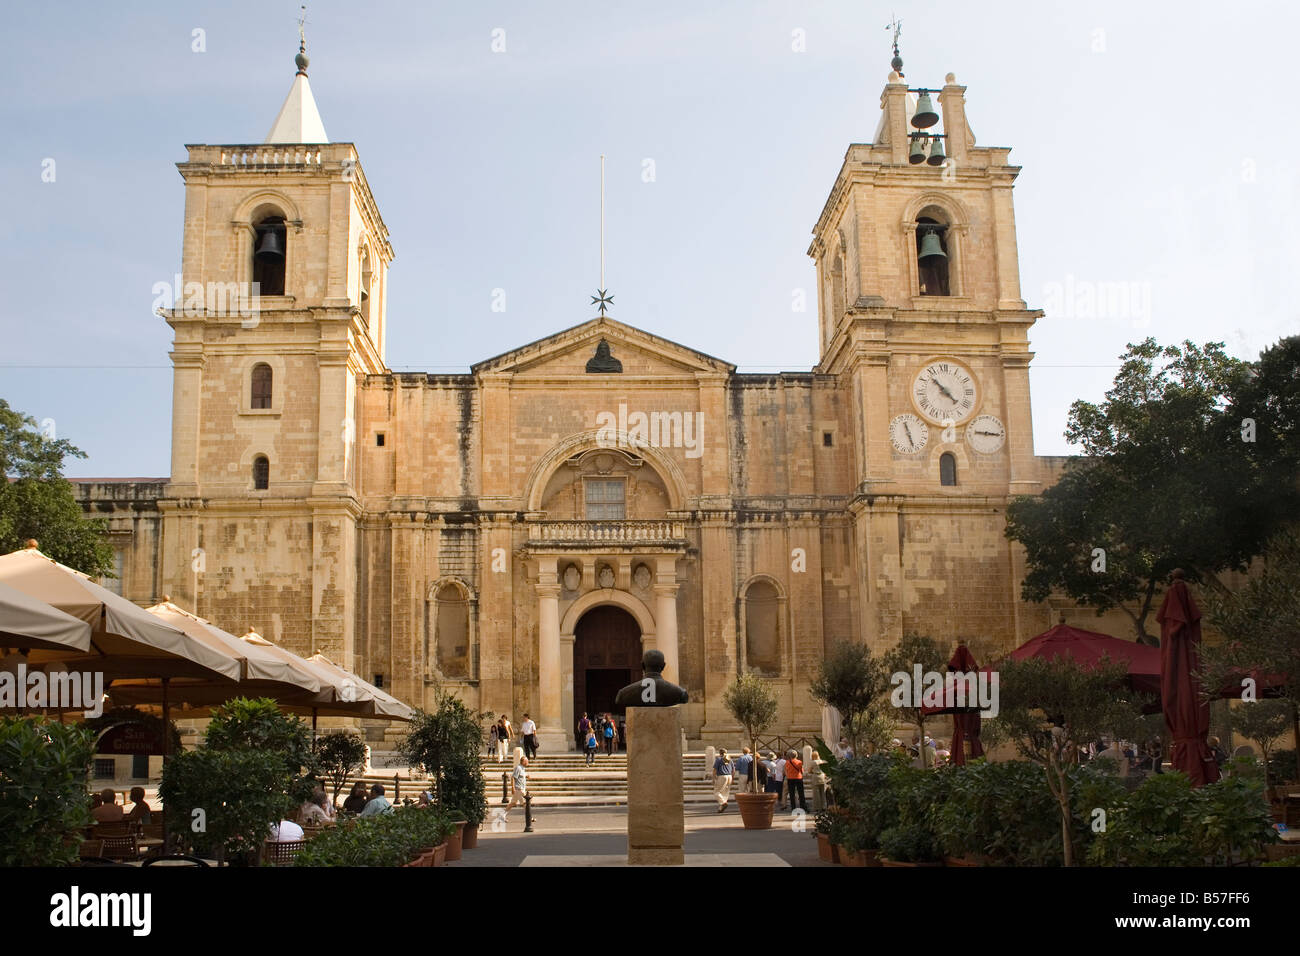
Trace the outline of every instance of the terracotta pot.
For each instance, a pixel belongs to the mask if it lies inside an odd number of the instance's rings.
[[[432,867],[444,866],[446,859],[447,845],[444,841],[433,848],[428,865]]]
[[[944,856],[944,865],[951,867],[977,867],[982,865],[978,859],[972,856],[967,855],[962,857],[948,856]]]
[[[740,811],[743,824],[745,829],[770,829],[777,800],[777,794],[771,793],[736,793],[735,798]]]
[[[478,844],[478,838],[479,826],[475,824],[469,824],[467,823],[462,832],[462,849],[468,850],[477,848]]]
[[[453,861],[459,861],[462,857],[462,833],[467,821],[463,820],[454,821],[455,829],[446,839],[446,859],[448,862]]]
[[[909,868],[921,868],[940,867],[944,864],[940,862],[908,862],[894,861],[881,858],[878,864],[884,867]]]
[[[817,832],[816,836],[819,857],[822,861],[829,862],[834,862],[832,847],[828,834]]]

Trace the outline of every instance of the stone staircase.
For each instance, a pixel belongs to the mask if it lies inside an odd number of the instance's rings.
[[[528,765],[528,783],[534,806],[610,806],[625,805],[627,800],[627,757],[625,753],[610,755],[598,754],[593,767],[587,767],[582,753],[538,754]],[[368,787],[375,783],[383,784],[388,799],[394,799],[395,782],[399,785],[401,798],[415,797],[426,784],[423,775],[411,773],[408,768],[375,768],[361,777],[350,778],[341,798],[345,796],[357,778]],[[714,800],[712,778],[705,778],[705,755],[701,751],[683,755],[683,794],[686,803],[707,803]],[[499,806],[502,794],[502,773],[509,774],[513,767],[512,759],[497,763],[494,757],[481,759],[489,806]]]

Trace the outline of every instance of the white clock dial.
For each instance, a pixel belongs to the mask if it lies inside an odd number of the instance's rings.
[[[890,424],[890,435],[893,446],[900,452],[906,454],[916,454],[924,448],[928,440],[928,427],[919,417],[913,414],[908,413],[899,415],[893,418]]]
[[[966,368],[955,361],[940,359],[927,364],[915,377],[912,387],[912,398],[917,408],[925,418],[936,424],[943,424],[947,421],[959,423],[969,417],[977,406],[977,387],[974,375]]]
[[[991,454],[1000,450],[1006,439],[1006,430],[1003,424],[997,417],[990,415],[979,415],[966,428],[966,440],[975,451],[985,454]]]

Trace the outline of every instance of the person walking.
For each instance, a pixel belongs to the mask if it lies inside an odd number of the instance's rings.
[[[536,725],[528,713],[524,713],[524,722],[521,725],[521,733],[523,744],[524,755],[530,759],[535,758],[537,751]]]
[[[605,714],[603,733],[605,752],[607,756],[612,756],[613,751],[616,741],[617,733],[615,723],[611,714]]]
[[[790,813],[795,811],[795,795],[798,794],[799,807],[806,813],[808,809],[805,798],[803,765],[794,749],[788,751],[784,767],[784,773],[789,799]]]
[[[488,752],[488,758],[497,753],[498,747],[498,725],[494,722],[490,727],[489,733]]]
[[[577,739],[580,750],[585,747],[585,741],[588,733],[592,728],[592,724],[586,712],[583,713],[577,725]]]
[[[586,757],[586,765],[591,767],[594,763],[597,750],[597,738],[594,728],[589,727],[584,744],[584,749]]]
[[[768,779],[768,791],[776,794],[778,798],[776,802],[778,806],[782,804],[783,800],[785,777],[784,773],[785,763],[785,757],[779,757],[773,752],[769,752],[768,756],[771,763],[771,768]]]
[[[512,798],[503,811],[503,820],[507,816],[510,810],[518,805],[524,804],[527,796],[527,768],[530,760],[526,757],[521,757],[519,762],[514,768],[512,775]]]
[[[512,727],[505,714],[501,714],[496,726],[497,732],[497,763],[503,762],[509,755],[509,745],[513,737]]]
[[[715,760],[714,769],[714,775],[715,795],[719,803],[718,812],[722,814],[727,808],[735,769],[726,750],[722,749]]]
[[[749,747],[744,746],[740,757],[734,763],[734,778],[733,782],[740,786],[747,791],[750,774],[754,758]]]

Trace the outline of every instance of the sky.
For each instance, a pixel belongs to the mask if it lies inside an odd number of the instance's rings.
[[[397,371],[466,372],[473,363],[589,319],[599,275],[600,154],[606,154],[606,279],[617,319],[757,372],[810,369],[818,360],[816,310],[792,312],[793,289],[816,295],[809,237],[850,143],[871,141],[891,55],[888,22],[897,15],[908,81],[938,88],[949,71],[967,88],[967,115],[978,145],[1008,146],[1022,171],[1014,191],[1023,298],[1048,314],[1031,330],[1033,423],[1038,454],[1070,454],[1063,432],[1072,400],[1101,400],[1128,341],[1220,341],[1243,359],[1300,328],[1296,163],[1300,128],[1286,112],[1300,9],[1283,3],[1073,3],[655,2],[314,3],[306,11],[310,82],[330,139],[355,143],[397,254],[389,275],[387,365]],[[184,144],[262,142],[293,80],[300,2],[259,2],[5,5],[0,124],[0,396],[88,453],[67,466],[69,476],[161,477],[170,474],[171,329],[152,312],[154,283],[171,281],[181,259]],[[1080,296],[1110,289],[1127,293],[1097,315]],[[506,312],[493,312],[495,290],[505,290]]]

